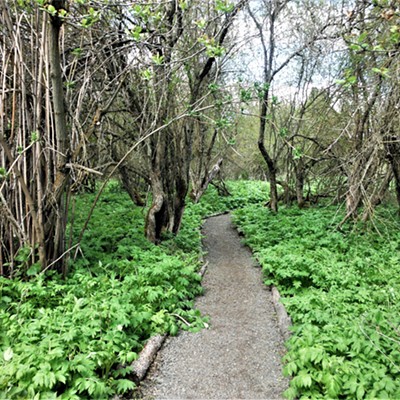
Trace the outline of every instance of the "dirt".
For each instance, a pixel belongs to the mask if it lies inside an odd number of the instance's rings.
[[[160,352],[146,379],[141,386],[142,396],[147,399],[281,399],[283,391],[288,387],[288,380],[282,376],[281,358],[284,353],[283,340],[279,330],[270,292],[267,287],[263,285],[261,271],[256,265],[249,250],[241,244],[239,235],[232,226],[229,214],[210,218],[206,222],[203,230],[205,248],[209,265],[203,281],[205,292],[196,302],[196,306],[204,314],[210,316],[210,328],[196,333],[182,332],[176,337],[168,338],[163,348]]]

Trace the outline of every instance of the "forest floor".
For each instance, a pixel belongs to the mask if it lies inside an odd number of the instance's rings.
[[[208,269],[203,279],[204,293],[196,302],[196,306],[202,314],[210,316],[210,327],[197,333],[183,332],[176,337],[168,338],[141,387],[141,394],[145,400],[156,399],[280,399],[288,386],[288,380],[282,376],[281,358],[284,353],[284,348],[269,290],[262,282],[261,269],[256,266],[249,249],[242,245],[238,234],[231,224],[230,214],[207,219],[203,229],[205,249],[207,253]]]

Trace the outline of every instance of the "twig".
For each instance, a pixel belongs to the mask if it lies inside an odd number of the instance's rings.
[[[45,267],[40,273],[42,274],[43,273],[59,261],[67,254],[74,249],[74,248],[79,247],[80,243],[78,243],[68,249],[60,256],[50,264]]]
[[[86,171],[90,173],[96,174],[100,176],[104,176],[102,175],[104,174],[96,170],[86,167],[85,166],[73,163],[68,163],[64,166],[67,168],[72,169],[74,168],[79,169]]]
[[[172,313],[169,315],[177,317],[179,319],[189,327],[191,327],[191,324],[184,319],[184,318],[177,314],[173,313]]]
[[[203,277],[206,271],[209,264],[209,261],[207,261],[200,269],[198,273],[201,277]]]

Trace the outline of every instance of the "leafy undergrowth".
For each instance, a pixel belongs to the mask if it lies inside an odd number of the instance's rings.
[[[284,394],[289,399],[301,398],[358,399],[371,398],[400,399],[400,303],[400,226],[397,218],[391,218],[392,210],[382,210],[376,223],[380,233],[370,227],[361,226],[339,232],[335,228],[341,216],[336,214],[336,208],[317,208],[301,211],[297,209],[282,209],[278,215],[274,215],[264,207],[252,205],[236,211],[234,217],[235,222],[245,234],[246,242],[254,251],[265,273],[266,284],[276,284],[284,297],[283,301],[293,321],[293,333],[287,344],[288,352],[285,358],[285,375],[292,377],[290,387]]]
[[[60,398],[64,399],[111,398],[115,393],[128,394],[135,387],[130,378],[130,365],[149,337],[160,332],[174,334],[180,329],[198,330],[204,326],[204,320],[193,306],[193,298],[201,292],[200,279],[196,272],[199,266],[198,260],[201,249],[201,237],[199,229],[203,217],[240,205],[253,202],[265,195],[265,184],[247,183],[252,190],[243,189],[243,185],[232,183],[229,188],[237,194],[231,197],[220,197],[214,188],[210,188],[199,205],[188,204],[180,233],[175,237],[167,237],[159,247],[150,243],[143,237],[145,210],[134,206],[117,182],[111,182],[101,198],[82,241],[79,257],[71,263],[68,279],[64,280],[54,272],[11,280],[0,278],[0,399],[43,399]],[[85,194],[76,197],[75,220],[72,231],[74,237],[78,237],[95,195]]]
[[[166,246],[155,246],[146,241],[143,235],[144,210],[133,207],[129,197],[113,182],[101,198],[82,243],[82,254],[71,266],[71,273],[67,280],[63,280],[55,273],[37,276],[28,281],[0,279],[0,398],[77,398],[108,398],[117,393],[124,393],[135,387],[129,378],[130,368],[117,368],[121,365],[127,365],[136,358],[145,340],[157,332],[167,332],[174,334],[181,328],[186,328],[180,317],[189,322],[193,330],[199,329],[204,325],[198,311],[193,310],[192,298],[201,292],[198,275],[194,272],[198,266],[197,252],[174,252]],[[77,198],[74,232],[76,237],[93,201],[94,195],[82,195]],[[193,230],[192,236],[186,241],[181,237],[175,247],[198,248],[200,237],[198,232],[199,220],[196,215],[185,223]]]

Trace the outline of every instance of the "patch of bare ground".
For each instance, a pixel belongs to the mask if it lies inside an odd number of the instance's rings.
[[[261,270],[256,266],[248,249],[241,244],[239,236],[231,224],[230,215],[221,215],[207,220],[204,226],[204,245],[207,252],[208,269],[203,280],[205,294],[197,300],[196,305],[204,315],[210,315],[210,328],[197,333],[182,332],[176,337],[168,338],[158,356],[141,388],[143,399],[281,399],[283,391],[288,387],[288,380],[282,376],[281,358],[284,353],[283,339],[280,333],[270,291],[263,285]]]

